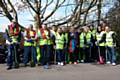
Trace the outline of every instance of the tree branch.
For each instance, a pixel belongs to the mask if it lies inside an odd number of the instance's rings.
[[[18,22],[18,18],[17,13],[13,5],[10,1],[11,0],[8,0],[8,3],[11,7],[15,15],[14,17],[17,22]]]
[[[28,4],[35,13],[37,13],[37,12],[33,6],[30,2],[30,0],[26,0]]]
[[[65,1],[66,0],[63,0],[59,5],[60,0],[57,0],[56,5],[55,7],[49,15],[43,20],[42,19],[42,23],[43,23],[51,17],[56,11]]]
[[[2,1],[3,0],[0,0],[0,6],[5,14],[5,15],[11,22],[13,19],[13,18],[7,9]]]
[[[46,0],[46,5],[45,6],[41,11],[41,17],[42,19],[44,15],[48,6],[50,6],[53,2],[55,0],[51,0],[48,4],[48,0]]]
[[[92,0],[92,1],[89,6],[87,10],[86,11],[82,25],[84,25],[86,21],[89,10],[96,5],[97,1],[98,0]]]

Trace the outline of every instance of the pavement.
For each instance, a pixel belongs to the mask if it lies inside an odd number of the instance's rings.
[[[22,67],[22,66],[18,69],[6,70],[6,64],[0,64],[0,80],[120,80],[120,65],[115,66],[109,65],[105,65],[89,64],[84,64],[68,65],[70,64],[63,66],[53,65],[52,64],[51,69],[45,70],[42,66],[38,66],[34,68],[28,67],[30,66],[26,67]]]

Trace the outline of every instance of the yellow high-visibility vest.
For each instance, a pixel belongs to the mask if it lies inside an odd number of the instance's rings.
[[[86,33],[88,34],[85,34],[86,40],[87,43],[91,42],[91,32],[90,31]],[[89,47],[89,45],[86,45],[86,47]]]
[[[113,44],[113,40],[112,36],[114,33],[115,32],[111,31],[107,33],[106,34],[106,46],[111,47],[115,44]]]
[[[103,31],[99,33],[96,33],[97,42],[98,40],[99,42],[102,38],[104,34],[107,34],[105,33],[107,32]],[[99,43],[99,46],[105,46],[105,42],[101,42],[103,43]]]
[[[63,49],[64,48],[64,44],[65,40],[64,42],[65,37],[64,34],[61,34],[61,35],[58,33],[56,33],[56,40],[55,41],[56,45],[56,49]]]
[[[44,45],[48,45],[49,41],[48,32],[47,30],[44,30],[44,33],[47,39],[42,39],[42,34],[44,34],[40,32],[42,31],[38,30],[37,35],[40,36],[39,44],[40,46]]]
[[[36,46],[37,45],[36,41],[33,40],[33,43],[25,41],[24,42],[24,46]],[[32,37],[34,36],[34,32],[33,31],[29,31],[29,36],[30,34],[31,39],[35,39]],[[27,38],[26,36],[25,38]]]
[[[84,41],[85,42],[84,40],[85,34],[83,31],[79,36],[80,43],[79,46],[81,48],[85,47]]]

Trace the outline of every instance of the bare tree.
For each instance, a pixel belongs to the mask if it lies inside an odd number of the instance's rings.
[[[11,21],[13,19],[15,19],[19,24],[18,17],[18,11],[25,10],[23,11],[28,11],[23,9],[28,9],[32,16],[33,16],[33,21],[35,22],[35,26],[38,28],[41,25],[45,23],[46,24],[51,24],[57,22],[56,26],[57,25],[71,24],[73,26],[78,26],[86,24],[88,15],[92,12],[96,12],[97,9],[99,14],[100,15],[95,16],[97,17],[98,16],[98,22],[100,21],[101,9],[103,3],[100,3],[104,0],[73,0],[73,3],[71,4],[72,3],[68,4],[70,3],[65,4],[66,2],[66,1],[70,2],[71,0],[19,0],[19,2],[17,2],[14,6],[14,3],[9,0],[0,0],[0,14],[4,15],[5,16]],[[59,8],[63,7],[67,7],[69,6],[74,6],[72,10],[71,9],[71,13],[61,18],[56,19],[54,20],[50,20],[52,16],[56,13]],[[47,12],[47,11],[51,5],[52,7],[53,5],[53,8],[50,13],[48,13]],[[65,15],[65,11],[64,14],[61,15]],[[44,6],[43,4],[44,2]],[[98,5],[98,9],[97,7]],[[17,6],[17,10],[16,8]],[[47,13],[47,16],[46,14]],[[49,20],[51,21],[48,21]]]

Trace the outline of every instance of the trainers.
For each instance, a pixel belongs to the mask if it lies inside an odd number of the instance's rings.
[[[64,63],[62,61],[60,65],[63,66],[64,66]]]
[[[58,65],[61,65],[60,61],[59,63],[58,61]]]
[[[112,62],[108,61],[105,63],[109,64]]]
[[[11,66],[7,68],[7,70],[11,70],[13,68]]]
[[[104,62],[102,62],[98,61],[97,64],[104,64]]]
[[[69,62],[69,64],[72,64],[72,62]]]
[[[74,64],[77,64],[77,62],[74,62]]]
[[[27,64],[24,64],[24,67],[27,67]]]
[[[49,69],[48,65],[46,65],[45,64],[44,69]]]
[[[84,60],[81,60],[82,63],[84,63]]]
[[[113,66],[117,65],[115,64],[117,63],[112,63]]]
[[[77,59],[77,63],[80,63],[79,59],[78,61]]]

